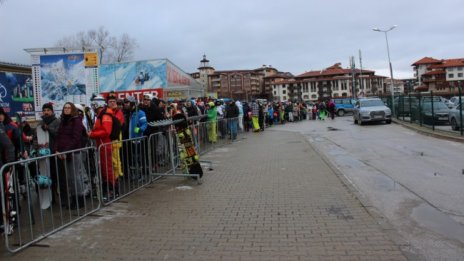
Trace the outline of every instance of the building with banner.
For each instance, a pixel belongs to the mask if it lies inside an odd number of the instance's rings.
[[[31,70],[31,66],[4,62],[0,62],[0,107],[13,118],[15,114],[19,113],[28,119],[32,120],[34,117],[34,101]]]
[[[183,71],[167,59],[157,59],[153,60],[139,61],[122,63],[106,64],[101,65],[99,71],[99,81],[100,93],[106,95],[110,92],[115,92],[120,99],[130,95],[135,97],[136,99],[141,100],[144,94],[151,94],[155,97],[168,100],[176,100],[204,96],[204,88],[188,74]]]

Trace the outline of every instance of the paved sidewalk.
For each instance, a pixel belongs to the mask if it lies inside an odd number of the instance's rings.
[[[209,153],[202,158],[214,161],[214,171],[206,171],[202,186],[191,180],[175,178],[165,178],[107,208],[40,242],[41,247],[31,247],[15,255],[1,260],[223,260],[407,260],[398,247],[369,213],[365,210],[352,192],[317,154],[301,134],[277,131],[266,131],[262,133],[249,133],[237,142]]]

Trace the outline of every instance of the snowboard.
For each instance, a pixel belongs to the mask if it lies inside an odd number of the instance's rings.
[[[181,168],[185,174],[199,174],[200,178],[203,176],[203,171],[199,160],[199,156],[196,150],[191,131],[188,125],[186,115],[179,113],[173,116],[173,121],[183,120],[175,124],[177,136],[179,152],[179,156],[181,164]]]
[[[50,163],[48,158],[38,160],[38,166],[39,172],[36,178],[36,182],[38,186],[39,197],[41,209],[47,209],[50,207],[52,199],[51,183],[50,172]],[[37,140],[38,144],[37,155],[39,157],[50,155],[51,153],[49,146],[49,135],[48,131],[43,130],[40,126],[37,129]]]
[[[5,201],[5,206],[6,224],[4,224],[4,233],[8,235],[14,234],[13,233],[16,222],[16,214],[17,214],[16,210],[15,201],[14,180],[13,181],[14,175],[14,168],[11,168],[4,173],[3,174],[3,180],[5,193],[4,197]]]

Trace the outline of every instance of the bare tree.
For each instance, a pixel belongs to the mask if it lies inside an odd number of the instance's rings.
[[[114,57],[113,61],[117,62],[121,62],[126,61],[132,58],[133,56],[134,51],[138,46],[137,42],[135,38],[131,38],[128,34],[124,33],[126,34],[121,35],[119,39],[114,38],[112,42],[113,53]]]
[[[107,52],[112,43],[110,35],[108,30],[107,30],[102,26],[100,26],[98,30],[89,30],[87,34],[89,38],[93,43],[95,45],[98,47],[98,50],[100,61],[101,64],[105,53],[106,52]]]
[[[90,30],[86,32],[82,31],[72,36],[64,37],[58,41],[57,40],[56,46],[68,48],[73,48],[96,47],[98,50],[100,64],[104,63],[119,62],[126,61],[131,58],[135,49],[138,46],[136,40],[127,34],[123,34],[119,39],[110,35],[109,31],[102,26],[95,30]]]

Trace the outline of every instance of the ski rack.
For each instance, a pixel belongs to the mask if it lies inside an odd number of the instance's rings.
[[[179,123],[183,121],[184,120],[176,120],[174,121],[170,119],[165,119],[167,120],[161,120],[157,121],[149,122],[147,124],[152,127],[160,127],[173,125]]]

